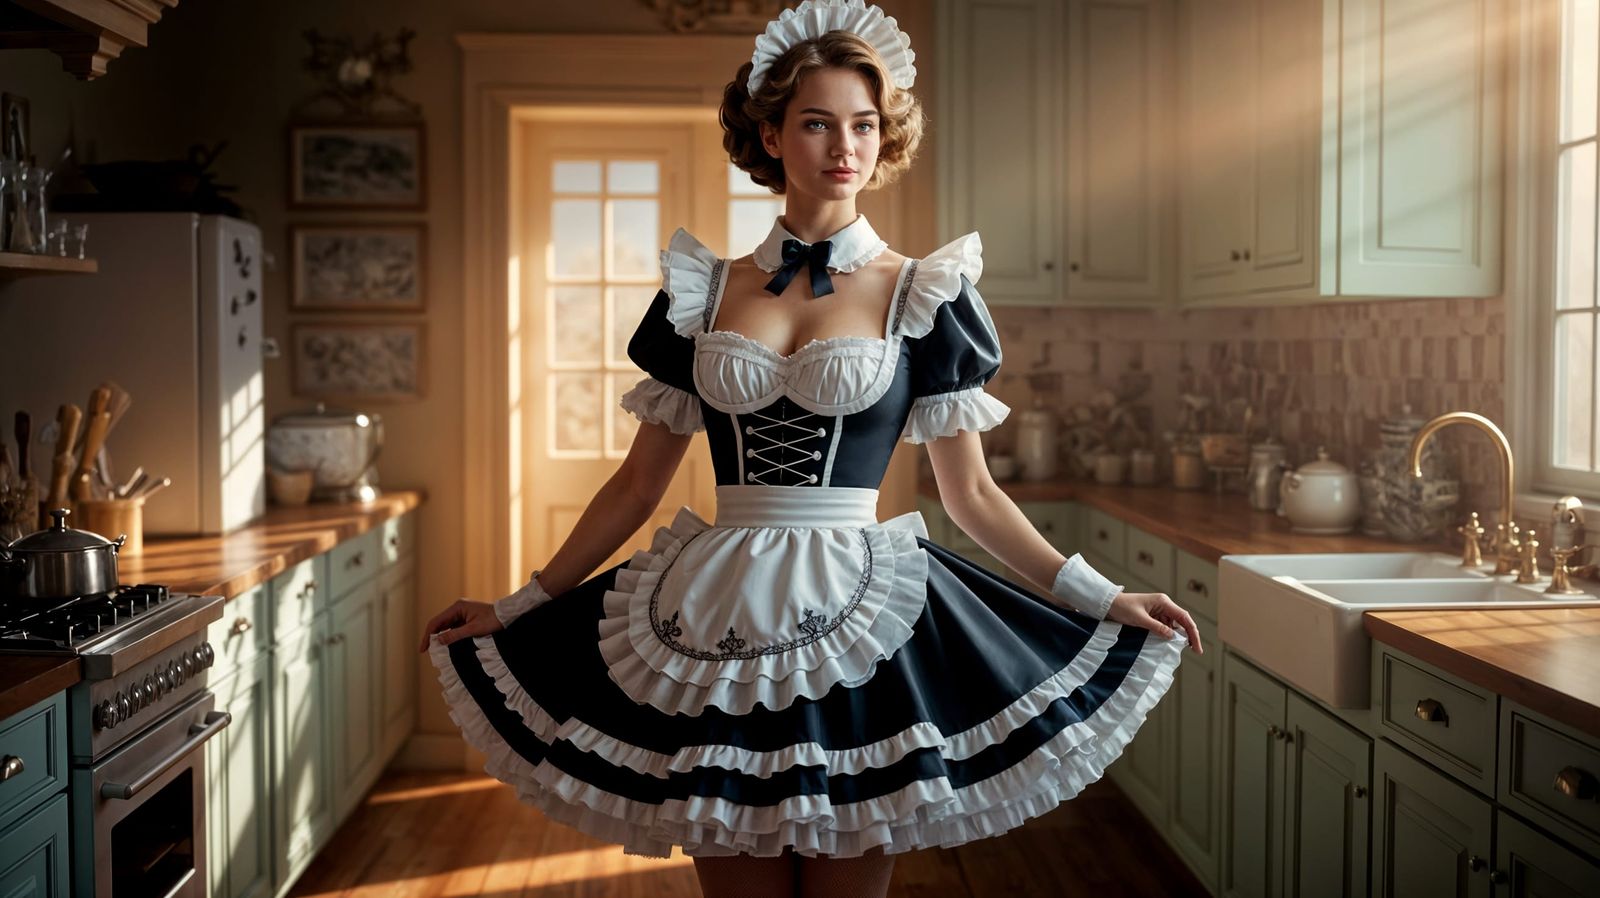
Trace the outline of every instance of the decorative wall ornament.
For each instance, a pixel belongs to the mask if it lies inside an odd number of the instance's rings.
[[[426,167],[424,126],[420,123],[297,123],[290,125],[290,189],[289,204],[292,208],[357,209],[423,209],[426,201],[425,178]]]
[[[362,45],[351,35],[325,36],[314,28],[302,32],[309,45],[308,55],[303,61],[303,68],[320,83],[320,91],[304,100],[294,109],[297,117],[335,116],[365,118],[389,116],[421,116],[421,105],[396,93],[391,83],[394,76],[412,71],[407,45],[417,34],[404,26],[393,37],[375,33]]]
[[[364,402],[415,399],[421,395],[424,381],[424,323],[331,322],[327,323],[297,323],[292,326],[292,354],[293,392],[296,396]]]
[[[360,223],[336,224],[295,224],[290,227],[292,274],[291,307],[296,310],[395,311],[422,311],[425,275],[426,226],[421,223]]]
[[[781,0],[640,0],[646,5],[656,10],[667,27],[678,33],[698,32],[758,34],[784,9],[795,5]]]

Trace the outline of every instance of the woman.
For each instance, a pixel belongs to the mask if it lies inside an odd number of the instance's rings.
[[[1074,796],[1118,755],[1169,686],[1185,645],[1201,650],[1193,619],[1166,595],[1130,593],[1048,544],[988,476],[978,433],[998,425],[1010,410],[983,390],[1002,360],[995,329],[977,289],[982,247],[972,233],[919,260],[891,251],[856,210],[857,192],[890,182],[910,164],[922,132],[909,41],[881,11],[858,0],[808,0],[770,25],[723,98],[724,145],[735,163],[785,199],[785,211],[751,257],[723,260],[680,229],[662,255],[664,283],[627,348],[646,375],[619,403],[642,422],[626,460],[589,506],[560,550],[520,590],[492,604],[462,600],[430,620],[421,644],[437,665],[453,718],[488,759],[487,769],[553,818],[638,854],[666,856],[675,845],[693,858],[706,895],[883,894],[898,851],[957,844],[1006,831]],[[877,489],[897,440],[927,444],[947,512],[982,546],[1034,583],[1047,600],[930,542],[918,512],[877,521]],[[656,508],[694,432],[707,430],[717,479],[715,524],[686,506],[626,563],[588,577]]]

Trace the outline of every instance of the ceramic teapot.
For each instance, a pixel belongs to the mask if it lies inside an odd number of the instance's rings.
[[[1325,449],[1319,446],[1316,460],[1284,474],[1279,485],[1282,512],[1289,518],[1292,532],[1308,534],[1339,534],[1351,532],[1360,517],[1361,508],[1358,476],[1342,465],[1330,459]]]

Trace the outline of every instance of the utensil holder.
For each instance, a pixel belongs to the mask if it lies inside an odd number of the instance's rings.
[[[83,501],[76,504],[76,512],[78,519],[76,526],[113,540],[119,535],[126,534],[126,540],[118,551],[119,556],[139,555],[142,551],[142,511],[145,499],[141,497]]]

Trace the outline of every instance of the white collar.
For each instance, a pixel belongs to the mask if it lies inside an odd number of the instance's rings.
[[[862,268],[885,250],[887,245],[872,228],[864,215],[859,214],[853,222],[826,238],[832,245],[828,270],[838,273],[848,273]],[[776,218],[768,235],[752,254],[756,265],[766,272],[776,271],[782,264],[782,247],[785,240],[797,238],[783,226],[781,216]]]

